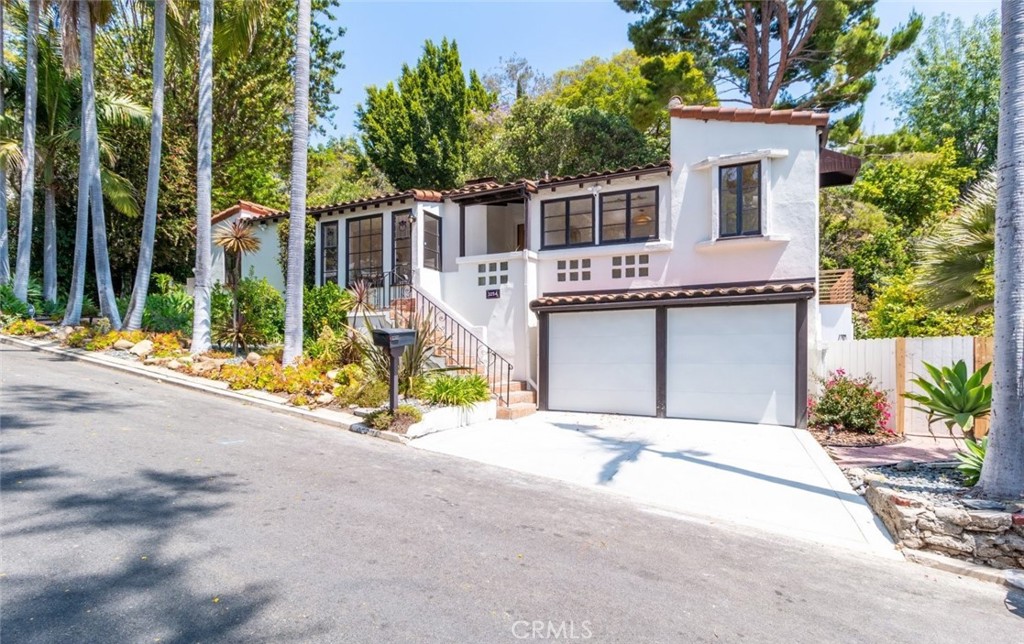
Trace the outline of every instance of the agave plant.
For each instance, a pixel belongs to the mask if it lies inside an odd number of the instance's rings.
[[[976,419],[988,414],[991,408],[992,386],[983,382],[991,366],[989,362],[969,376],[966,364],[962,359],[951,367],[938,368],[928,363],[923,363],[932,380],[918,376],[912,380],[924,393],[905,393],[903,396],[919,404],[913,408],[928,413],[929,425],[936,421],[943,421],[951,432],[954,426],[959,426],[967,438],[974,440],[973,427]]]
[[[987,451],[988,441],[987,435],[981,442],[969,439],[965,441],[968,451],[955,453],[955,457],[962,463],[956,468],[964,475],[964,484],[969,487],[973,487],[979,481],[981,472]]]

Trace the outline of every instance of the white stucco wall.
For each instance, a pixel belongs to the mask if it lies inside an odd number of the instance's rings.
[[[854,339],[854,331],[852,309],[852,304],[823,304],[819,305],[821,324],[821,339],[825,342]]]
[[[283,293],[285,286],[285,279],[278,260],[280,249],[277,226],[277,222],[260,221],[254,224],[253,229],[256,235],[260,240],[260,247],[256,252],[244,255],[242,259],[242,278],[249,277],[250,271],[258,278],[266,278],[270,284]]]

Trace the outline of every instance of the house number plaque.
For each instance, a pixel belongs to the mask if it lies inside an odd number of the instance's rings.
[[[500,299],[500,289],[486,289],[486,299]]]

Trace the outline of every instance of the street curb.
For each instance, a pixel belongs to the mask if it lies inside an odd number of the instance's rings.
[[[903,553],[907,561],[961,576],[998,584],[1008,588],[1016,588],[1007,579],[1004,571],[948,557],[935,553],[913,549],[904,548]]]
[[[134,365],[75,350],[35,343],[7,335],[0,335],[0,343],[56,355],[139,376],[220,397],[232,399],[280,413],[321,424],[383,439],[393,443],[405,443],[396,435],[389,436],[360,424],[360,418],[341,412],[307,410],[221,388],[171,370],[140,365]]]

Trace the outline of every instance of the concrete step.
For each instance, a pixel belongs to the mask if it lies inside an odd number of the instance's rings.
[[[536,404],[536,394],[532,391],[512,391],[508,393],[509,404],[525,403]]]
[[[515,420],[532,414],[536,412],[538,407],[533,403],[529,403],[521,402],[519,403],[514,403],[506,407],[500,405],[497,410],[497,418],[502,419]]]

